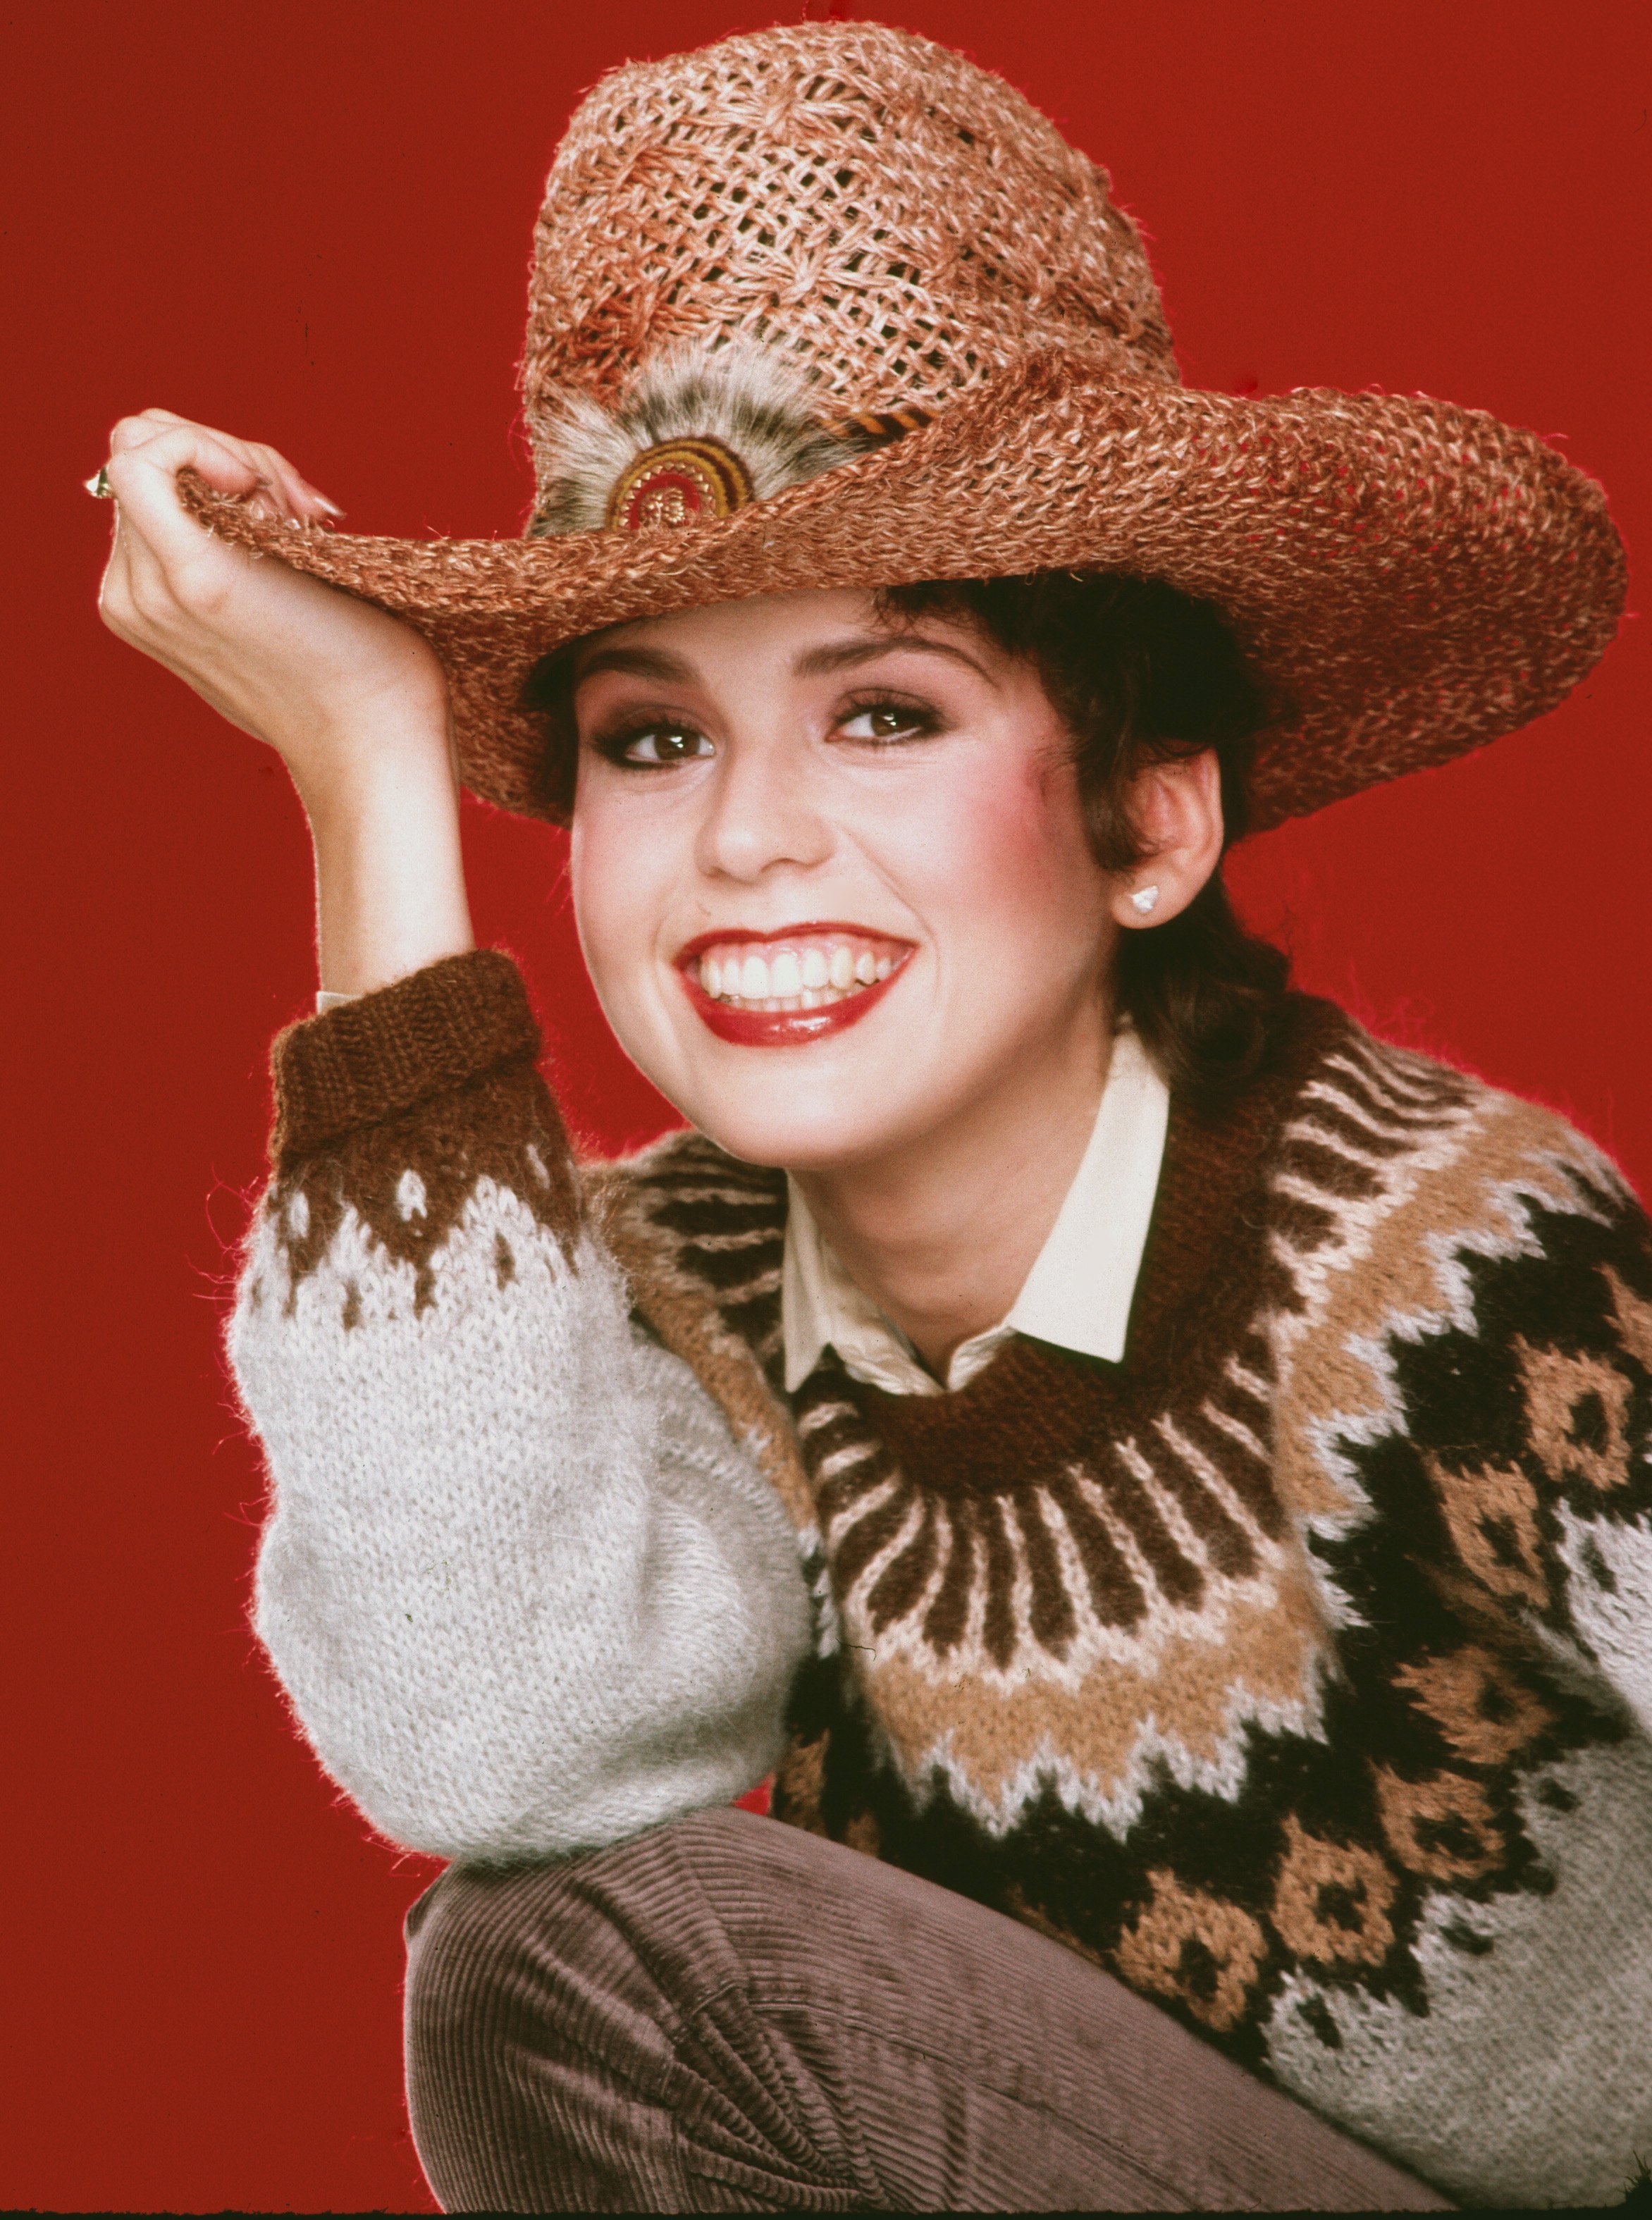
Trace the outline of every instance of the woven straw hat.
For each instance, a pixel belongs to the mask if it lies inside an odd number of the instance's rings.
[[[1624,592],[1623,554],[1599,489],[1532,434],[1434,400],[1312,390],[1251,399],[1184,388],[1144,247],[1100,171],[1002,80],[924,41],[877,24],[820,22],[776,28],[611,74],[582,103],[556,156],[539,223],[522,379],[539,495],[522,539],[406,541],[274,526],[195,487],[191,498],[213,527],[408,618],[433,641],[448,671],[466,783],[504,808],[542,815],[543,725],[521,696],[537,660],[566,640],[631,618],[769,592],[1076,568],[1160,578],[1221,608],[1281,711],[1260,741],[1252,782],[1252,823],[1262,826],[1474,747],[1551,708],[1591,668],[1612,636]]]

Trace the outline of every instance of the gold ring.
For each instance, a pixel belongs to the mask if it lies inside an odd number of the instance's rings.
[[[101,499],[112,499],[115,496],[108,477],[107,465],[99,468],[94,477],[84,482],[84,490],[94,497]]]

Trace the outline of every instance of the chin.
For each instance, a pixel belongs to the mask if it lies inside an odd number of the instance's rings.
[[[886,1059],[856,1057],[847,1070],[843,1058],[806,1051],[784,1054],[785,1069],[775,1052],[754,1049],[739,1053],[736,1068],[693,1071],[684,1085],[662,1088],[695,1126],[729,1154],[751,1164],[798,1170],[823,1170],[872,1158],[905,1138],[920,1107],[911,1099],[892,1100]]]
[[[632,1059],[696,1129],[742,1163],[800,1171],[824,1170],[868,1162],[922,1135],[957,1088],[958,1076],[949,1058],[936,1059],[922,1026],[889,1025],[882,1016],[805,1047],[733,1046],[715,1041],[696,1025],[690,1033],[673,1012],[665,1025],[635,1026],[631,1041],[615,1026]]]
[[[699,1130],[732,1157],[755,1165],[794,1170],[828,1169],[877,1154],[892,1139],[883,1119],[862,1119],[842,1115],[838,1094],[803,1101],[776,1101],[765,1088],[763,1099],[741,1101],[720,1089],[715,1098],[679,1106]]]

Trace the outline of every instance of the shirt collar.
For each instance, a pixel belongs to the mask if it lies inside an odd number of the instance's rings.
[[[1001,1322],[966,1341],[953,1354],[944,1387],[955,1390],[974,1376],[1014,1331],[1115,1363],[1122,1359],[1132,1302],[1161,1173],[1168,1122],[1169,1090],[1133,1030],[1117,1034],[1095,1121],[1082,1159],[1052,1227],[1013,1306]],[[852,1377],[895,1394],[937,1394],[943,1387],[923,1368],[908,1340],[851,1281],[824,1237],[800,1189],[790,1178],[782,1281],[782,1312],[787,1388],[795,1391],[832,1345]]]

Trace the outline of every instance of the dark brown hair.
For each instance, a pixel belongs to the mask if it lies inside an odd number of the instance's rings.
[[[1149,859],[1129,811],[1131,782],[1144,766],[1213,749],[1220,769],[1225,848],[1244,832],[1247,819],[1245,782],[1254,738],[1271,713],[1229,629],[1214,607],[1160,583],[1117,575],[1051,572],[1000,579],[936,582],[882,589],[876,598],[883,620],[897,627],[933,614],[973,623],[1007,652],[1029,660],[1070,735],[1092,849],[1105,870],[1126,873]],[[1188,909],[1161,926],[1123,934],[1114,988],[1119,1003],[1170,1083],[1212,1111],[1258,1069],[1289,970],[1283,952],[1246,932],[1234,910],[1219,869]]]
[[[1220,769],[1225,846],[1245,830],[1245,776],[1254,737],[1271,714],[1228,627],[1213,607],[1159,583],[1113,575],[1057,572],[989,580],[934,581],[881,589],[875,598],[881,620],[895,630],[932,614],[973,625],[1007,652],[1030,662],[1071,737],[1092,851],[1107,870],[1125,873],[1148,860],[1128,808],[1132,779],[1144,765],[1214,749]],[[1188,909],[1162,926],[1123,935],[1115,987],[1118,1000],[1170,1084],[1213,1112],[1260,1068],[1289,969],[1283,952],[1246,932],[1234,911],[1219,869]],[[539,789],[545,813],[564,822],[571,812],[578,751],[571,704],[576,642],[545,659],[527,683],[523,704],[545,714],[548,733]]]

